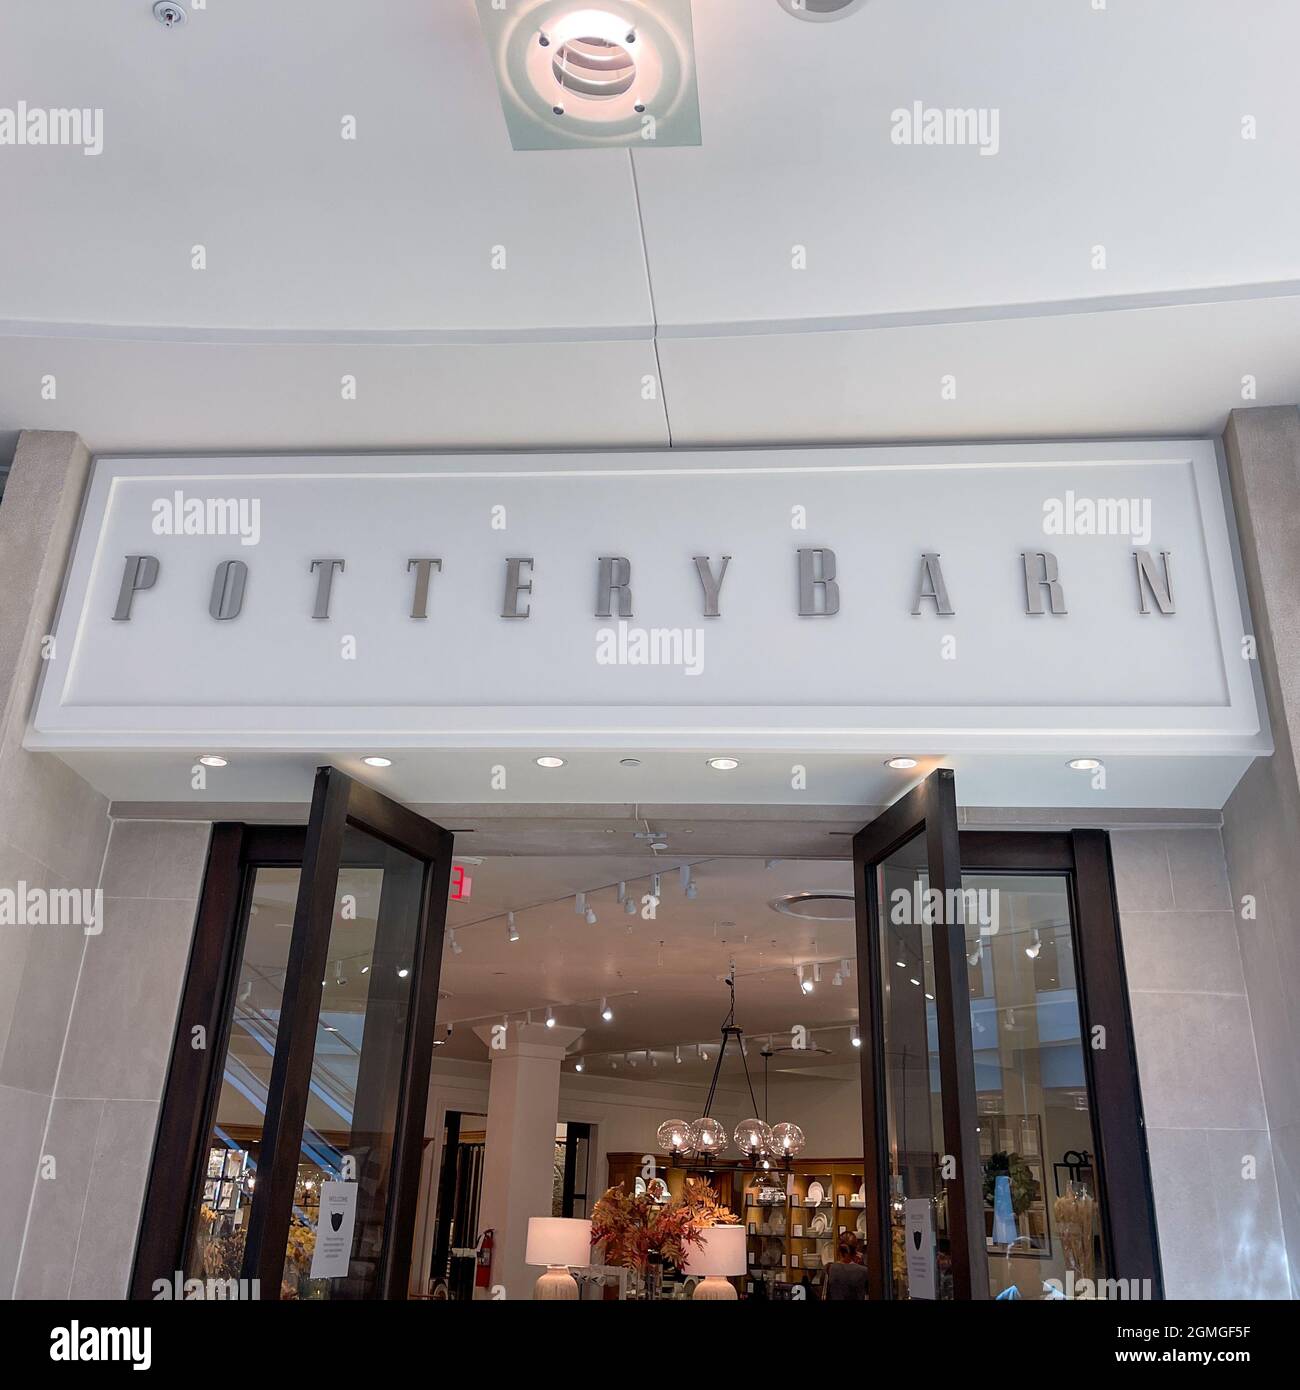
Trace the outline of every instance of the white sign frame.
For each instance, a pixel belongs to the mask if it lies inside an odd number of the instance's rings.
[[[1272,751],[1258,662],[1242,660],[1242,638],[1251,631],[1223,462],[1215,441],[1136,441],[1096,444],[966,445],[855,449],[761,450],[594,454],[138,458],[96,458],[56,625],[54,657],[47,662],[26,742],[31,749],[191,749],[219,742],[225,749],[526,748],[544,745],[617,749],[795,748],[807,751],[889,752],[899,747],[939,747],[951,752],[1092,753],[1254,755]],[[931,469],[938,499],[945,470],[1060,468],[1063,485],[1079,466],[1100,466],[1155,463],[1190,471],[1203,565],[1208,573],[1224,699],[1203,704],[1143,703],[1139,689],[1127,705],[678,705],[246,705],[187,703],[79,703],[69,694],[86,632],[88,595],[98,567],[100,608],[107,564],[120,571],[122,560],[104,540],[116,492],[128,480],[149,479],[163,496],[173,488],[213,494],[224,485],[276,478],[300,481],[309,502],[313,481],[343,477],[497,478],[508,502],[511,479],[669,475],[673,487],[689,487],[692,478],[725,474],[740,495],[750,474]],[[791,534],[789,548],[815,543],[818,536]],[[925,525],[915,525],[917,555],[925,544]]]

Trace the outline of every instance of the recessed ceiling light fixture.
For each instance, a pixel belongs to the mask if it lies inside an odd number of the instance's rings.
[[[769,907],[783,915],[813,921],[842,922],[852,920],[855,915],[855,899],[853,893],[839,890],[788,894],[769,901]]]
[[[552,755],[539,756],[535,760],[536,764],[541,767],[551,769],[561,767],[565,765],[565,759]]]
[[[506,7],[497,0],[477,0],[480,22],[492,59],[509,136],[516,151],[584,147],[662,147],[700,144],[700,129],[690,0],[519,0]]]
[[[608,1003],[607,998],[602,997],[601,1002],[601,1018],[606,1022],[612,1022],[614,1016],[613,1012]]]
[[[888,759],[885,765],[891,769],[900,770],[908,770],[917,767],[917,759],[905,756],[899,756]]]
[[[861,9],[867,0],[778,0],[782,8],[797,18],[814,22],[827,22],[841,19]]]
[[[516,925],[514,911],[509,911],[507,915],[508,941],[511,943],[518,942],[521,937]]]
[[[213,754],[208,754],[199,756],[198,761],[202,766],[213,768],[220,768],[228,765],[228,759],[222,756]]]
[[[717,771],[728,771],[736,769],[740,764],[738,759],[728,756],[718,756],[707,759],[708,766]]]
[[[365,765],[375,768],[384,768],[392,765],[392,760],[385,757],[375,755],[373,756],[366,756],[362,760]]]
[[[1070,760],[1067,765],[1071,770],[1086,771],[1092,771],[1100,769],[1103,765],[1102,760],[1092,757],[1081,757]]]

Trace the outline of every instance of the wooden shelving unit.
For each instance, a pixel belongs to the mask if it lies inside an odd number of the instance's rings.
[[[742,1216],[746,1226],[750,1265],[747,1285],[766,1280],[770,1285],[806,1283],[819,1294],[826,1264],[833,1262],[841,1232],[859,1233],[858,1220],[865,1210],[859,1193],[863,1183],[862,1159],[797,1159],[791,1172],[760,1176],[750,1175],[745,1189]]]
[[[858,1194],[864,1180],[862,1159],[814,1159],[796,1159],[791,1171],[775,1170],[764,1176],[733,1160],[720,1159],[709,1174],[694,1170],[688,1175],[707,1178],[723,1202],[740,1217],[746,1229],[750,1273],[736,1282],[743,1295],[755,1293],[755,1283],[767,1282],[769,1296],[776,1285],[793,1286],[807,1282],[816,1297],[820,1295],[825,1263],[834,1260],[837,1241],[841,1231],[860,1233],[858,1221],[865,1213]],[[609,1153],[609,1183],[633,1192],[638,1177],[643,1177],[643,1155],[628,1153]],[[671,1166],[666,1159],[657,1162],[654,1175],[665,1179],[671,1196],[679,1195],[689,1170]],[[813,1183],[821,1183],[823,1200],[810,1202],[809,1190]],[[825,1218],[825,1229],[813,1229],[819,1215]],[[763,1187],[768,1189],[771,1200],[760,1200]]]

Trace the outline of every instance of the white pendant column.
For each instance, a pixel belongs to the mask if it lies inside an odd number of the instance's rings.
[[[495,1231],[491,1284],[504,1286],[507,1299],[531,1299],[535,1280],[545,1271],[529,1267],[524,1261],[529,1217],[552,1215],[554,1149],[561,1067],[568,1049],[584,1034],[582,1028],[511,1022],[502,1030],[502,1024],[477,1026],[474,1031],[486,1044],[491,1065],[479,1227]]]

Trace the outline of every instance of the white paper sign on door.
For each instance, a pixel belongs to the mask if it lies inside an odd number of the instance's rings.
[[[310,1271],[311,1279],[348,1276],[357,1202],[357,1184],[353,1182],[324,1182],[320,1188],[320,1202],[315,1243]]]
[[[932,1207],[929,1199],[907,1199],[905,1207],[906,1261],[909,1294],[912,1299],[934,1300],[936,1296],[936,1270]]]

